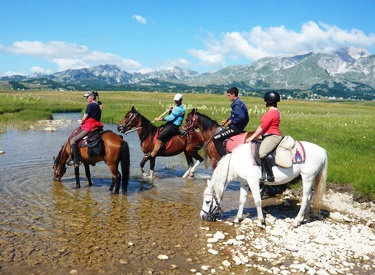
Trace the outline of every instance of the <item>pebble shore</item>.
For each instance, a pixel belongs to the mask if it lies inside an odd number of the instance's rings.
[[[225,270],[229,274],[238,274],[238,270],[244,273],[258,271],[250,274],[280,274],[284,275],[295,274],[323,275],[328,274],[374,274],[375,270],[375,206],[373,202],[365,203],[355,203],[347,193],[335,193],[331,190],[326,193],[324,201],[325,209],[329,209],[326,214],[309,221],[296,228],[292,227],[293,218],[278,216],[281,213],[266,213],[266,228],[259,228],[253,218],[245,218],[238,226],[228,221],[217,220],[237,229],[234,236],[222,231],[210,232],[210,226],[201,228],[207,237],[207,253],[218,255],[222,253],[230,254],[229,259],[223,261],[221,266],[215,267],[208,264],[201,267],[202,270],[190,270],[196,274],[222,274]]]

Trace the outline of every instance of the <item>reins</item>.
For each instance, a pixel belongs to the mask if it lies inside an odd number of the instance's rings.
[[[216,220],[216,215],[219,213],[222,217],[222,211],[218,198],[217,198],[215,190],[213,190],[212,197],[211,201],[210,208],[207,213],[202,207],[201,211],[205,213],[209,218],[211,220]],[[228,182],[229,174],[229,168],[231,160],[232,154],[230,154],[230,157],[227,170],[226,177],[224,184],[224,190],[227,182]],[[213,203],[212,205],[213,200],[215,200],[216,206],[214,207],[212,207]],[[205,194],[208,195],[210,194]]]
[[[126,136],[129,133],[136,131],[137,131],[142,128],[147,126],[155,122],[156,121],[154,118],[154,120],[145,125],[129,130],[124,133]],[[136,114],[131,114],[134,116],[123,126],[125,126],[133,121],[139,113],[137,112]],[[167,110],[158,117],[161,118],[163,116],[168,112],[169,112],[169,109]]]

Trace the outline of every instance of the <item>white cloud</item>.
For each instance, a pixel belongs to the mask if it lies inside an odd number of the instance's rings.
[[[38,41],[18,41],[9,46],[1,46],[0,51],[4,51],[16,55],[27,55],[41,58],[57,65],[59,71],[70,69],[78,69],[97,65],[108,64],[118,65],[122,69],[130,72],[137,71],[144,69],[141,63],[131,59],[126,59],[114,54],[90,50],[87,46],[74,44],[61,41],[52,41],[45,43]]]
[[[133,15],[133,19],[134,19],[138,22],[142,24],[147,24],[147,20],[143,17],[139,15]]]
[[[187,60],[182,58],[174,60],[170,59],[166,60],[165,64],[160,67],[160,69],[170,69],[174,67],[178,67],[187,68],[189,67],[191,63]]]
[[[53,73],[49,70],[46,70],[43,68],[36,66],[32,66],[34,67],[30,67],[32,68],[30,69],[32,73],[43,74],[48,74]]]
[[[253,28],[250,32],[235,32],[223,33],[220,39],[215,39],[210,35],[205,44],[206,49],[191,49],[188,51],[191,55],[207,65],[219,66],[223,66],[230,60],[237,60],[243,58],[252,61],[269,56],[290,55],[301,54],[309,52],[330,52],[336,49],[348,46],[353,46],[361,48],[375,47],[375,33],[367,35],[359,30],[345,30],[341,29],[336,26],[332,26],[322,23],[318,23],[311,21],[302,25],[300,31],[288,30],[283,26],[264,28],[258,26]]]

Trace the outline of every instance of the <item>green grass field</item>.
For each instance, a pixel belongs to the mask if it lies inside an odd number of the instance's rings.
[[[375,147],[374,141],[375,131],[375,102],[333,102],[293,100],[280,101],[278,106],[281,113],[281,129],[283,135],[289,135],[299,140],[303,140],[318,144],[327,150],[329,159],[328,183],[353,186],[357,198],[375,199],[375,167],[374,163]],[[33,123],[40,119],[49,119],[54,112],[83,112],[87,102],[82,96],[84,92],[74,92],[40,91],[32,92],[0,91],[0,133],[9,127],[13,128],[26,129]],[[173,101],[174,94],[166,93],[124,92],[100,92],[100,98],[104,106],[102,117],[103,122],[118,124],[131,107],[135,106],[140,113],[151,120],[163,113]],[[184,94],[184,105],[189,113],[193,107],[219,122],[230,115],[230,103],[224,92],[223,95]],[[259,126],[261,116],[266,112],[262,98],[242,97],[249,110],[250,120],[246,130],[253,131]]]

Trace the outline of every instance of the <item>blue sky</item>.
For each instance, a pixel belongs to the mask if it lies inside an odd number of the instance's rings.
[[[46,1],[5,0],[1,2],[0,31],[0,76],[15,74],[52,73],[69,69],[76,69],[95,66],[101,64],[114,64],[129,72],[145,72],[178,66],[194,70],[200,73],[208,71],[216,71],[226,66],[250,64],[262,57],[300,54],[308,52],[329,52],[340,47],[351,46],[365,49],[374,55],[375,49],[375,5],[373,0],[288,0],[222,0],[211,1],[147,0],[62,0]]]

